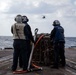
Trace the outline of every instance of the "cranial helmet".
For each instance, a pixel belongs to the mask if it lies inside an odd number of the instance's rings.
[[[28,16],[22,16],[22,22],[28,22],[30,20],[26,17]]]
[[[17,23],[21,23],[22,21],[22,16],[21,15],[17,15],[15,18],[15,20]]]
[[[57,20],[56,19],[53,23],[53,26],[60,25],[60,22]]]

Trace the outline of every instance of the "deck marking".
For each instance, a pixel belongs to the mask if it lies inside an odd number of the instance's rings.
[[[65,70],[73,74],[74,75],[76,75],[76,73],[68,69]]]

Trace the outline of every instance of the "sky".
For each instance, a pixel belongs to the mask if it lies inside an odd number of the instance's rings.
[[[25,15],[28,17],[29,21],[28,23],[31,27],[32,32],[34,35],[34,31],[36,27],[37,28],[39,29],[38,33],[50,33],[53,28],[52,24],[54,20],[59,20],[61,24],[62,27],[64,28],[65,32],[64,31],[65,37],[76,37],[76,0],[0,0],[0,36],[12,36],[11,30],[11,26],[15,23],[14,19],[18,14]],[[44,16],[45,16],[45,19],[41,18]]]

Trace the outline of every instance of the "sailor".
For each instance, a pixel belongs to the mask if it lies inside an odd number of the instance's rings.
[[[65,67],[65,54],[63,53],[65,53],[64,49],[65,45],[64,47],[65,43],[64,30],[65,29],[61,26],[59,21],[57,20],[56,19],[53,23],[54,28],[53,29],[51,32],[50,37],[50,38],[53,42],[54,50],[54,65],[51,67],[54,68],[58,69],[59,67],[59,60],[60,60],[62,68],[63,67]]]
[[[18,72],[16,70],[17,69],[18,59],[20,55],[21,55],[22,58],[22,68],[24,69],[21,72],[26,72],[27,68],[28,61],[27,60],[29,59],[27,57],[28,57],[29,50],[27,50],[28,43],[30,43],[30,41],[27,41],[27,40],[30,40],[30,37],[27,37],[31,35],[28,35],[29,34],[29,32],[27,34],[26,25],[24,23],[22,23],[22,20],[23,19],[21,15],[18,15],[16,16],[15,21],[16,21],[16,23],[12,25],[12,27],[11,27],[11,31],[13,35],[13,39],[14,39],[13,46],[14,47],[14,53],[13,53],[13,65],[12,65],[12,70],[14,74],[15,72]],[[34,42],[33,37],[32,37],[33,42]],[[28,36],[27,35],[28,35]]]
[[[31,43],[30,45],[31,42],[34,43],[34,41],[31,29],[30,25],[27,23],[29,20],[27,17],[28,16],[23,15],[25,16],[22,16],[22,23],[26,24],[25,25],[25,31],[24,32],[26,36],[26,37],[27,46],[26,44],[27,48],[26,54],[27,52],[26,61],[26,67],[28,67],[29,55],[30,57],[31,49]],[[22,67],[22,57],[20,55],[19,60],[19,66]]]

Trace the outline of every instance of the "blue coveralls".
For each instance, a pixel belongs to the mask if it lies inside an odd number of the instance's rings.
[[[32,34],[31,29],[27,22],[23,22],[25,25],[25,29],[24,27],[25,31],[24,32],[26,36],[26,40],[27,44],[26,43],[27,49],[27,53],[28,51],[26,58],[27,56],[27,59],[26,64],[27,62],[26,67],[28,67],[28,65],[29,58],[31,51],[31,47],[30,42],[32,41],[34,44],[34,40]],[[22,62],[22,56],[20,54],[19,61],[19,65],[22,69],[22,64],[23,60]]]
[[[59,62],[61,62],[61,65],[64,67],[65,66],[65,55],[64,54],[65,51],[64,51],[64,48],[65,47],[64,44],[65,44],[64,30],[63,27],[61,27],[60,25],[56,25],[56,26],[54,26],[54,29],[51,31],[51,35],[50,35],[51,40],[53,40],[53,46],[54,46],[54,67],[58,68],[59,67]],[[61,60],[60,59],[61,59]],[[60,61],[59,61],[60,60]]]

